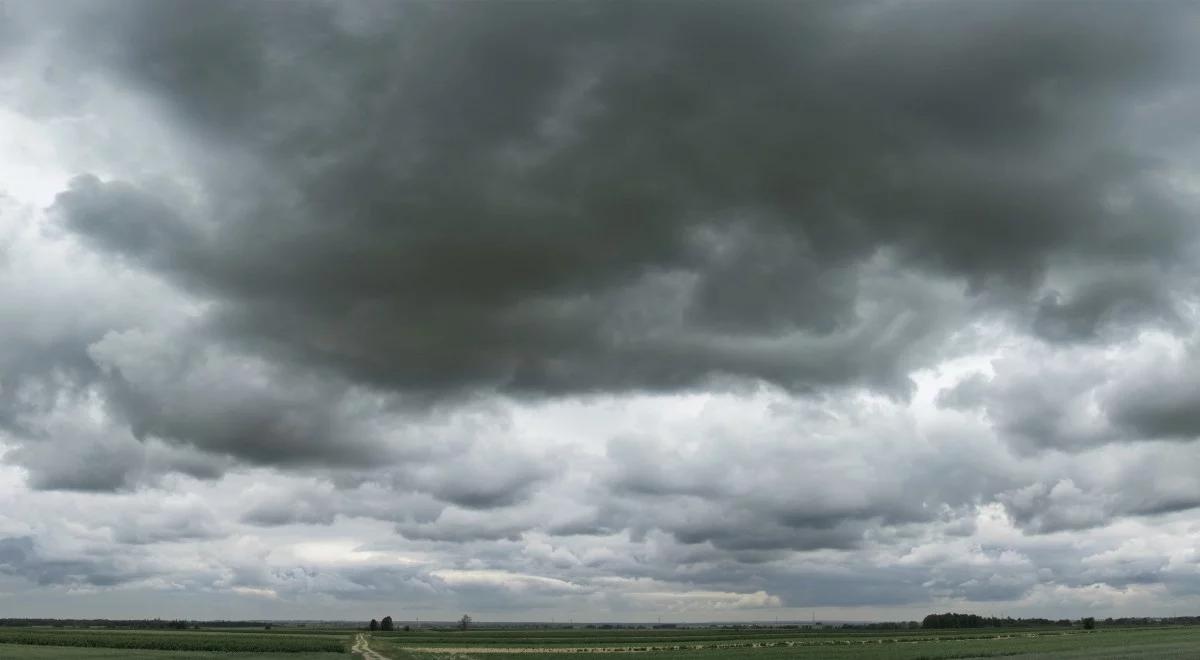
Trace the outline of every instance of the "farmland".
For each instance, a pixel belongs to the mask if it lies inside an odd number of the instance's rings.
[[[1188,658],[1200,656],[1200,627],[1190,626],[1082,629],[1003,629],[871,631],[768,629],[719,629],[631,630],[553,629],[442,631],[433,630],[364,634],[345,629],[137,630],[110,630],[55,628],[0,628],[0,658],[37,660],[331,660],[357,658],[403,660],[476,660],[535,659],[555,660],[587,654],[632,654],[652,660],[781,660],[785,658],[899,660],[1002,657],[1025,658]],[[360,633],[372,653],[351,655],[350,647]]]
[[[901,660],[995,657],[1135,658],[1182,658],[1200,655],[1200,627],[1179,627],[1148,629],[1117,628],[1093,631],[1071,630],[1001,630],[869,632],[808,632],[773,630],[739,631],[722,630],[624,631],[507,631],[378,633],[370,637],[370,648],[390,658],[439,660],[477,658],[491,660],[544,658],[554,660],[586,654],[632,653],[652,658],[687,660],[702,658],[744,660],[770,660],[786,658],[855,658]]]
[[[142,658],[259,658],[284,657],[294,660],[345,657],[352,637],[349,631],[309,631],[301,632],[194,630],[114,630],[29,627],[25,628],[0,628],[0,658]]]
[[[120,649],[88,647],[29,646],[23,645],[0,645],[0,659],[7,660],[350,660],[351,656],[343,653],[221,653],[198,651],[176,651]]]

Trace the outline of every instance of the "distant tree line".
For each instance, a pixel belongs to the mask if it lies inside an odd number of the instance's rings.
[[[925,617],[921,624],[921,628],[942,629],[1012,627],[1038,627],[1051,626],[1072,627],[1077,624],[1088,630],[1095,628],[1096,620],[1092,617],[1081,618],[1077,622],[1070,619],[1053,620],[1042,618],[985,617],[973,614],[947,613],[943,614],[931,614]],[[1200,617],[1174,617],[1169,619],[1107,619],[1105,623],[1111,625],[1139,625],[1134,622],[1145,622],[1183,624],[1193,624],[1200,623]]]
[[[946,613],[944,614],[931,614],[925,617],[921,624],[922,628],[973,628],[1008,627],[1071,626],[1071,619],[1054,620],[1039,618],[985,617],[974,614]]]
[[[1107,618],[1102,622],[1107,626],[1130,626],[1169,625],[1200,625],[1200,616],[1178,616],[1176,617],[1150,618],[1151,617],[1137,617]]]
[[[353,628],[354,624],[344,621],[306,621],[229,620],[139,619],[71,619],[37,618],[0,618],[0,627],[44,627],[67,628],[91,628],[145,630],[175,629],[226,628],[265,628],[270,629],[274,627],[299,628],[315,625],[325,628]]]
[[[376,631],[387,632],[396,630],[392,617],[386,615],[380,622],[375,619],[371,619],[366,628],[370,631]],[[472,618],[465,613],[457,622],[457,628],[464,631],[468,629],[472,622]],[[405,632],[410,631],[410,626],[406,625],[402,628]],[[436,630],[439,628],[431,628],[431,630]]]
[[[841,628],[845,629],[864,630],[900,630],[917,629],[923,626],[921,623],[914,621],[900,621],[897,622],[850,623],[842,624]]]
[[[266,622],[260,621],[202,621],[151,619],[129,620],[89,619],[10,618],[0,619],[0,626],[9,627],[80,627],[126,629],[183,629],[199,627],[261,627]]]
[[[380,621],[375,619],[371,619],[367,627],[369,631],[377,631],[390,632],[396,630],[395,625],[391,616],[386,616]],[[403,629],[405,631],[410,631],[410,626],[404,624]]]

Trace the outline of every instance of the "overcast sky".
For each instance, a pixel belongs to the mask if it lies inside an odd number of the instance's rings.
[[[0,13],[0,609],[8,616],[412,619],[709,620],[793,618],[918,619],[932,610],[1057,617],[1200,614],[1200,79],[1200,13],[1193,2],[501,2],[7,1]]]

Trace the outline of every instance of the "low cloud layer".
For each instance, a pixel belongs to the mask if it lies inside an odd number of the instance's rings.
[[[605,5],[118,1],[107,4],[10,2],[0,26],[0,488],[15,505],[0,515],[0,597],[26,604],[30,614],[164,613],[180,592],[194,608],[176,616],[364,617],[400,601],[414,616],[613,619],[804,617],[814,608],[852,618],[914,617],[950,606],[1011,614],[1146,613],[1200,602],[1192,512],[1200,504],[1196,185],[1197,13],[1189,3],[1091,6],[1021,2],[614,3]]]

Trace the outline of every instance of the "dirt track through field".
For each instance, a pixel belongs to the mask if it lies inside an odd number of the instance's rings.
[[[390,660],[390,659],[369,648],[368,642],[366,636],[361,633],[357,635],[354,645],[351,649],[353,653],[360,654],[364,660]]]

